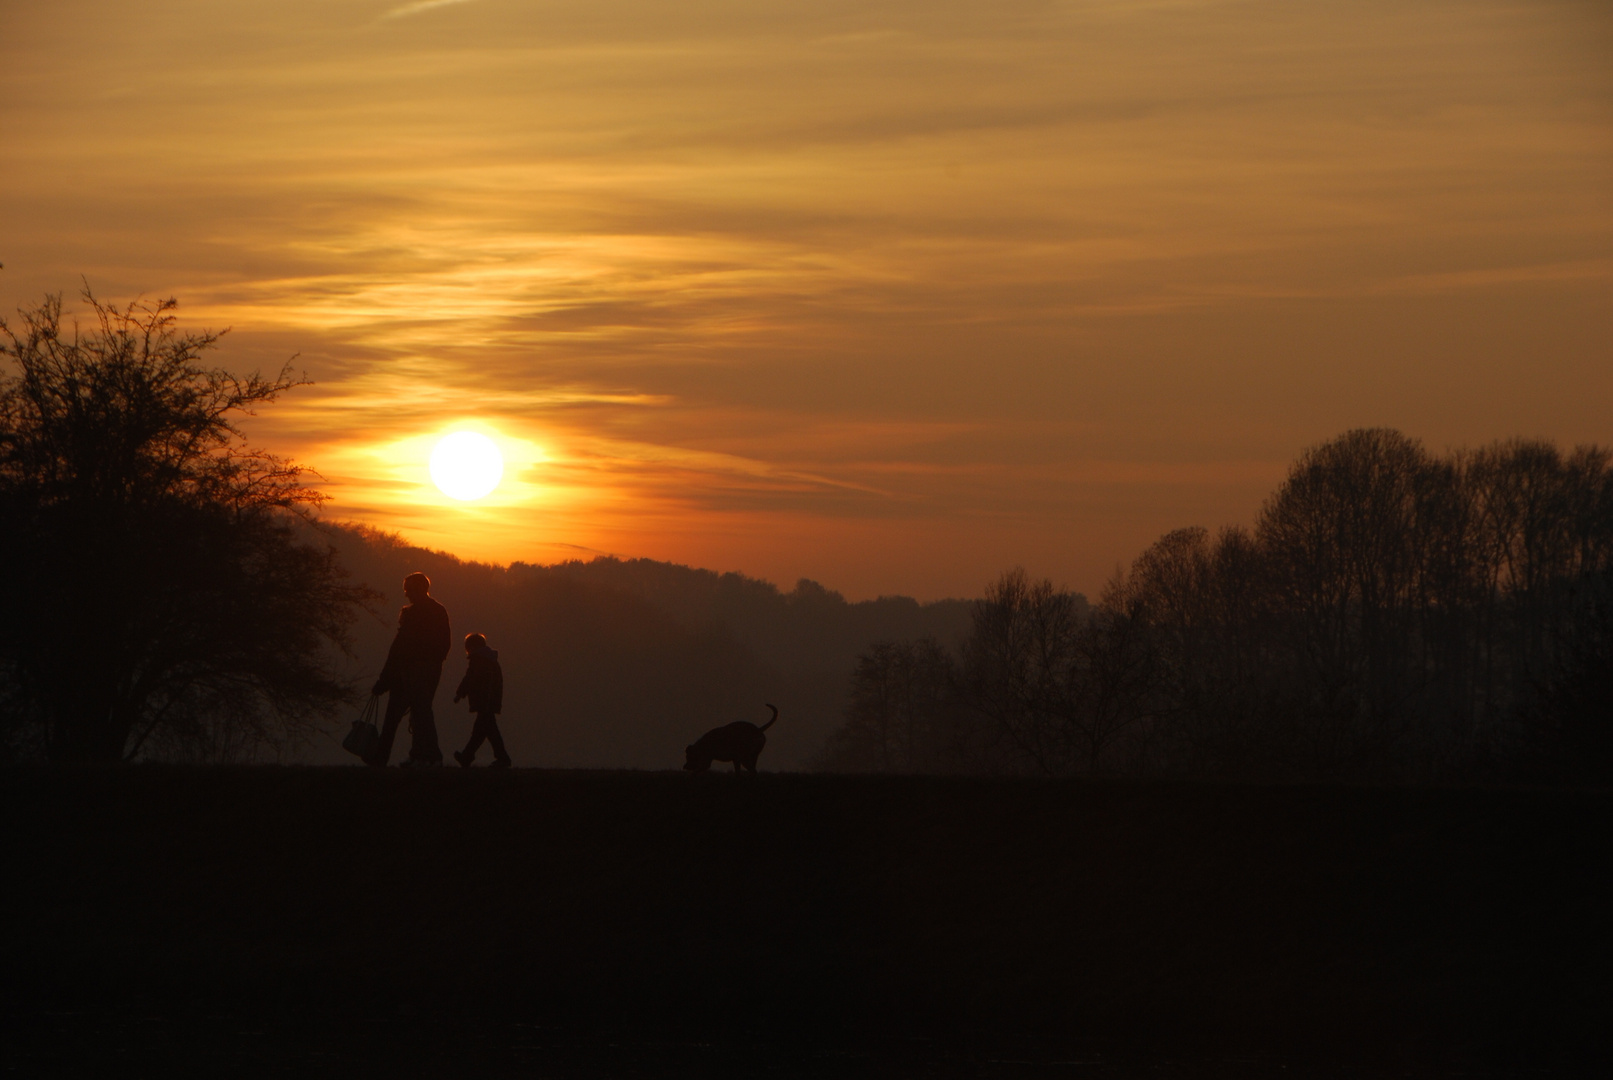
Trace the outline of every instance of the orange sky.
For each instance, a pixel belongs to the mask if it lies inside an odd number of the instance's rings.
[[[336,517],[364,520],[468,557],[545,562],[599,550],[739,570],[786,584],[807,575],[848,594],[971,595],[1013,563],[1089,592],[1166,528],[1248,521],[1300,449],[1357,425],[1393,424],[1441,449],[1517,434],[1613,444],[1613,6],[1603,3],[1140,0],[1036,3],[592,2],[283,0],[273,5],[0,1],[0,309],[89,280],[102,296],[177,295],[188,323],[235,328],[217,358],[232,367],[275,366],[292,352],[314,380],[251,423],[255,441],[320,469]],[[431,487],[424,463],[436,435],[464,425],[496,435],[511,460],[500,492],[478,504],[455,504]]]

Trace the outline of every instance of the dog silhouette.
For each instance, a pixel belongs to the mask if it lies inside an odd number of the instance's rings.
[[[755,775],[757,758],[767,742],[764,733],[778,718],[778,709],[770,704],[766,704],[773,714],[770,720],[760,726],[744,721],[739,721],[708,731],[686,749],[685,771],[708,772],[714,761],[733,762],[736,775],[743,767]]]

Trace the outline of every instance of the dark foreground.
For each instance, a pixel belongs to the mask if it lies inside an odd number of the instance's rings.
[[[1613,1000],[1613,794],[820,777],[510,771],[374,772],[357,769],[138,769],[3,772],[5,890],[1,917],[6,1067],[20,1074],[187,1064],[230,1071],[553,1076],[1450,1076],[1576,1075],[1607,1064]]]

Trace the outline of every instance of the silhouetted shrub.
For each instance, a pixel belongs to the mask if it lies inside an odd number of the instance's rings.
[[[320,501],[299,467],[246,445],[232,418],[297,385],[287,368],[274,377],[238,376],[200,363],[220,335],[176,331],[172,300],[117,308],[98,301],[85,289],[95,322],[87,331],[63,327],[60,296],[23,312],[20,331],[0,320],[0,351],[17,369],[0,379],[0,564],[7,568],[6,618],[0,621],[0,683],[6,739],[13,752],[69,760],[123,760],[150,753],[211,760],[243,758],[303,735],[348,694],[329,663],[365,590],[348,585],[331,548],[307,542],[298,515]]]

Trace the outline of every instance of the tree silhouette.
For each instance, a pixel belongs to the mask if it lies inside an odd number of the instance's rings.
[[[947,653],[932,637],[910,642],[877,642],[861,656],[852,674],[850,697],[845,710],[845,724],[832,735],[815,765],[825,771],[914,773],[966,771],[976,760],[975,748],[962,741],[968,735],[954,702],[954,665]]]
[[[1563,453],[1548,442],[1513,440],[1438,457],[1398,431],[1360,428],[1304,452],[1249,530],[1184,528],[1162,536],[1111,583],[1096,608],[1084,613],[1069,595],[1012,570],[986,591],[958,656],[955,692],[981,736],[994,736],[1019,769],[1048,773],[1155,772],[1264,778],[1493,779],[1605,783],[1613,764],[1613,454],[1592,446]],[[990,772],[989,761],[965,767]]]
[[[118,307],[98,301],[86,286],[82,296],[95,316],[89,328],[64,328],[59,294],[21,312],[20,328],[0,320],[0,352],[16,370],[0,379],[0,556],[7,571],[7,617],[0,626],[0,683],[8,744],[13,753],[44,753],[55,760],[125,760],[154,752],[203,759],[238,758],[307,732],[315,719],[349,696],[331,668],[332,650],[344,646],[353,606],[372,594],[348,584],[332,549],[307,543],[304,517],[323,497],[304,484],[307,470],[247,445],[234,419],[299,384],[287,366],[273,377],[239,376],[200,363],[222,335],[176,330],[173,299]]]

